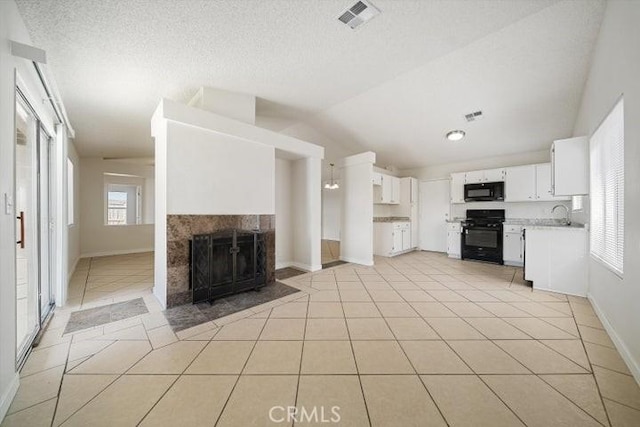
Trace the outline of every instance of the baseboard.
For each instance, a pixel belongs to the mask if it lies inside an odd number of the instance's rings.
[[[2,422],[16,394],[19,387],[19,373],[16,372],[14,377],[9,385],[8,389],[3,394],[0,401],[0,423]]]
[[[591,294],[588,294],[587,298],[591,303],[597,316],[601,322],[612,341],[638,384],[640,385],[640,366],[639,361],[634,360],[633,356],[623,341],[616,332],[604,313],[600,308]]]
[[[311,272],[318,271],[322,269],[322,265],[317,265],[315,266],[307,264],[295,262],[291,262],[289,266],[289,267],[293,267],[304,271]]]
[[[78,264],[81,257],[79,256],[78,256],[73,263],[71,268],[69,269],[67,279],[67,283],[69,283],[70,282],[73,275],[74,274]]]
[[[285,268],[292,267],[293,266],[293,262],[291,261],[283,261],[279,262],[276,262],[276,270]]]
[[[154,297],[159,303],[164,311],[165,309],[166,311],[166,300],[162,300],[161,297],[163,295],[158,295],[159,292],[160,294],[160,289],[158,286],[154,286],[152,289],[152,293]]]
[[[121,250],[117,250],[96,252],[85,253],[81,254],[80,258],[87,258],[104,256],[123,255],[129,254],[149,252],[153,252],[155,248],[142,248]]]
[[[340,260],[351,263],[356,264],[358,264],[366,266],[373,266],[374,264],[373,260],[366,260],[348,257],[344,257],[342,256],[341,255]]]

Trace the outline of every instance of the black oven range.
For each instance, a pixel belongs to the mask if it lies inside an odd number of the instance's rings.
[[[462,223],[461,248],[461,258],[485,261],[503,265],[503,224],[505,217],[505,213],[504,209],[468,209],[466,212],[466,218]]]

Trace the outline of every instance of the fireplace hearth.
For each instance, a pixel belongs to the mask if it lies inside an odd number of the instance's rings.
[[[265,232],[232,229],[208,234],[198,234],[192,236],[191,245],[190,284],[192,291],[192,300],[194,304],[205,301],[212,302],[217,298],[249,290],[258,290],[267,284],[267,254]]]

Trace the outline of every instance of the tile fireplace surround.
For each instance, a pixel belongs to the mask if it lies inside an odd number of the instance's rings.
[[[189,241],[193,235],[198,234],[212,233],[229,229],[236,229],[251,230],[255,229],[259,220],[261,231],[266,231],[267,259],[267,283],[275,282],[275,215],[167,215],[167,308],[193,302],[189,280]]]

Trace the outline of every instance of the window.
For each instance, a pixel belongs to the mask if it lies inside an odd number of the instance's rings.
[[[74,215],[74,196],[75,198],[74,189],[74,165],[72,161],[67,157],[67,219],[68,225],[73,225],[75,220]]]
[[[616,274],[622,276],[623,272],[624,237],[624,103],[621,99],[590,138],[590,149],[591,227],[590,243],[592,256],[603,263]]]
[[[107,184],[106,195],[107,199],[106,208],[106,225],[130,225],[141,224],[141,187],[133,185]]]

